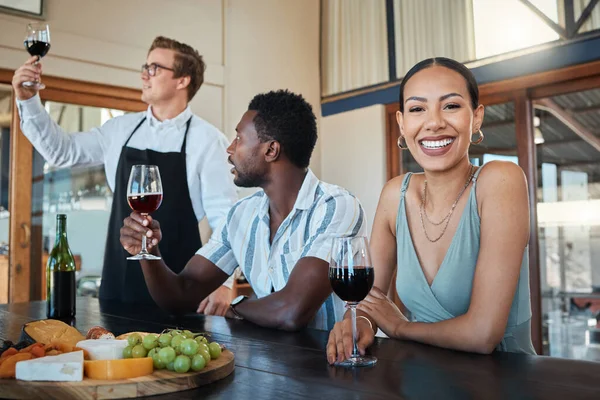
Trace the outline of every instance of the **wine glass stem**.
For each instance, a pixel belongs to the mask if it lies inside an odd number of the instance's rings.
[[[148,253],[147,248],[147,237],[145,233],[144,233],[142,237],[142,248],[140,252],[141,253],[147,254]],[[143,217],[146,218],[147,214],[142,214]]]
[[[351,312],[352,331],[353,341],[353,352],[352,357],[358,357],[360,356],[358,351],[357,344],[357,336],[356,315],[356,304],[349,304],[349,305]]]
[[[142,246],[141,253],[147,253],[147,238],[145,234],[142,237]]]

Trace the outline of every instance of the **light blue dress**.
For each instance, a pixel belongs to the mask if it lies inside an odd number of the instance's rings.
[[[412,173],[406,174],[402,184],[396,227],[398,270],[396,284],[398,294],[402,302],[410,311],[415,321],[431,323],[454,318],[466,313],[470,304],[474,276],[480,245],[480,226],[475,187],[480,168],[475,173],[467,202],[457,229],[446,255],[431,286],[428,283],[419,262],[408,226],[405,202],[405,195]],[[510,311],[504,337],[495,350],[500,351],[535,354],[531,339],[531,328],[530,323],[531,315],[528,260],[528,251],[526,247],[523,256],[518,284]]]

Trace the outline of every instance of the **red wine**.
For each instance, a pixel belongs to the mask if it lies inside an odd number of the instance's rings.
[[[59,319],[75,317],[75,296],[76,290],[75,271],[50,271],[48,275],[50,280],[48,285],[47,312],[48,318]]]
[[[343,300],[349,302],[360,302],[365,298],[373,286],[374,280],[374,269],[371,267],[357,267],[349,269],[339,267],[341,268],[329,268],[329,278],[333,291]]]
[[[44,57],[48,52],[50,50],[51,44],[47,42],[36,40],[25,40],[24,43],[25,47],[31,56],[37,56],[40,58]]]
[[[130,206],[133,210],[143,214],[150,214],[158,209],[162,202],[163,195],[159,193],[155,193],[151,194],[142,194],[128,195],[128,202]]]

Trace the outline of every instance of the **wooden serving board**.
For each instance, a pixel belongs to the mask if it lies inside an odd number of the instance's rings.
[[[93,380],[85,378],[80,382],[31,382],[12,379],[0,379],[0,399],[57,399],[61,400],[134,398],[141,396],[148,396],[176,392],[190,389],[205,385],[224,378],[232,373],[234,369],[234,354],[228,350],[224,350],[218,359],[210,361],[208,365],[201,371],[182,374],[166,370],[155,370],[153,374],[136,378],[124,380]]]

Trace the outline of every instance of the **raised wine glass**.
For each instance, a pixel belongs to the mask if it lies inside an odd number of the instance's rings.
[[[130,206],[134,211],[138,212],[144,217],[157,210],[162,203],[163,193],[161,179],[158,166],[152,165],[134,165],[131,170],[128,185],[127,199]],[[126,259],[131,260],[159,260],[162,258],[151,254],[147,250],[146,235],[143,235],[141,251],[137,254]]]
[[[51,46],[50,41],[50,34],[49,25],[41,23],[31,23],[27,25],[26,34],[24,41],[24,46],[31,56],[37,56],[39,59],[34,63],[36,64],[47,54]],[[45,88],[44,84],[40,82],[35,82],[27,81],[22,83],[22,86],[36,88],[39,90]]]
[[[348,359],[334,364],[338,366],[349,367],[361,367],[374,365],[378,360],[372,356],[361,356],[357,347],[356,308],[359,302],[365,298],[373,286],[374,280],[374,273],[369,252],[368,238],[362,237],[337,237],[333,239],[329,270],[329,278],[332,288],[336,295],[346,302],[346,307],[351,310],[351,315],[353,339],[353,353]]]

